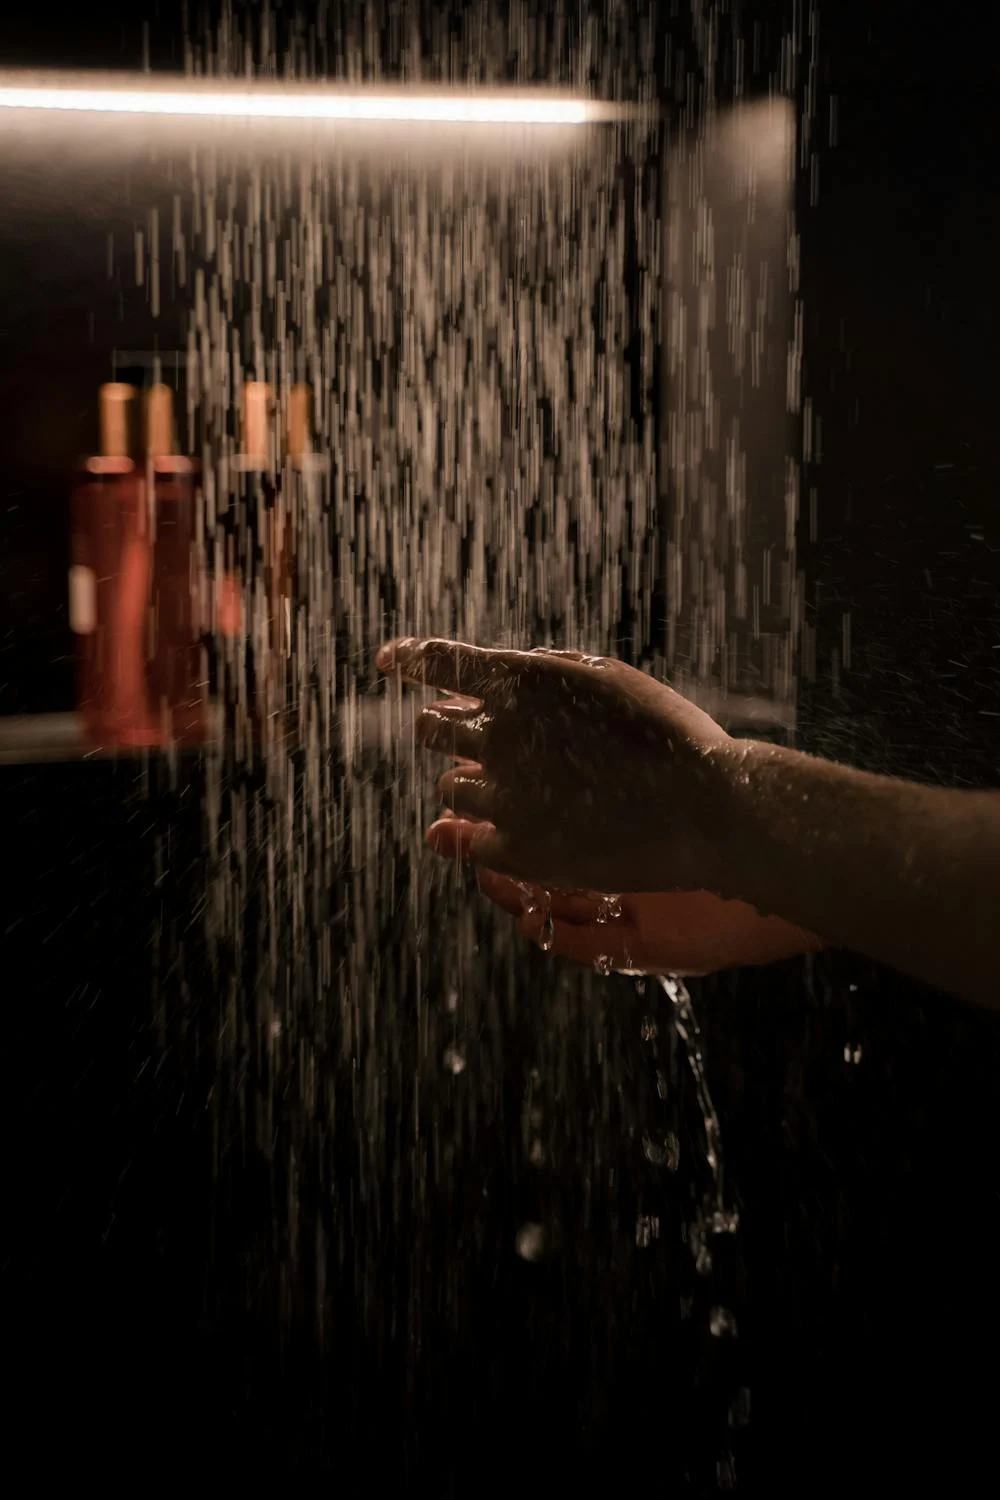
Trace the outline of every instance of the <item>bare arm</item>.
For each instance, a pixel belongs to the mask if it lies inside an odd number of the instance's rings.
[[[1000,792],[949,791],[871,775],[783,748],[734,740],[703,712],[665,685],[623,663],[572,652],[491,651],[447,641],[408,640],[389,644],[378,656],[381,669],[460,696],[425,707],[416,724],[419,742],[458,761],[438,782],[448,808],[471,826],[465,852],[480,867],[551,890],[631,893],[708,891],[777,916],[801,930],[803,949],[813,933],[972,1001],[1000,1008]]]
[[[726,855],[718,876],[720,894],[735,896],[822,935],[832,944],[849,948],[970,1001],[1000,1009],[1000,792],[948,790],[872,775],[786,749],[732,742],[717,753],[729,770],[728,791],[720,803],[719,849]]]

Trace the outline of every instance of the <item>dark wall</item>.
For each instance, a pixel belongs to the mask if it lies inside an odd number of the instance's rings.
[[[813,698],[812,736],[831,753],[856,756],[872,766],[955,781],[971,778],[995,785],[1000,771],[1000,641],[1000,519],[995,354],[1000,314],[993,269],[1000,212],[997,130],[990,100],[998,71],[989,51],[977,49],[975,25],[926,30],[881,12],[874,28],[846,6],[823,18],[830,82],[836,94],[837,146],[822,153],[818,204],[803,217],[808,377],[822,426],[822,455],[810,479],[817,489],[815,541],[810,540],[809,501],[803,506],[803,556],[819,618],[821,682]],[[844,669],[843,614],[850,613],[850,668]]]
[[[816,490],[814,530],[807,496],[799,532],[818,640],[817,679],[803,688],[800,738],[806,747],[882,770],[956,784],[1000,785],[1000,438],[996,421],[995,354],[1000,308],[993,267],[1000,216],[994,56],[970,12],[921,22],[900,7],[825,6],[822,14],[820,122],[836,94],[836,147],[821,152],[818,203],[802,213],[807,382],[822,426],[821,455],[806,479]],[[785,1197],[786,1269],[801,1298],[797,1334],[793,1292],[782,1302],[786,1360],[777,1404],[802,1441],[804,1491],[817,1469],[832,1483],[865,1453],[872,1473],[906,1475],[950,1470],[953,1485],[987,1468],[984,1409],[993,1381],[971,1373],[981,1341],[996,1338],[998,1308],[990,1263],[996,1230],[990,1106],[999,1052],[994,1018],[958,1011],[945,1000],[848,960],[832,969],[827,1007],[806,1000],[789,1016],[764,1005],[757,1021],[789,1032],[771,1055],[784,1058],[785,1127],[802,1195],[797,1213]],[[836,1068],[828,1024],[864,1047],[860,1066]],[[990,1205],[972,1227],[962,1204]],[[844,614],[850,615],[849,661],[845,666]]]

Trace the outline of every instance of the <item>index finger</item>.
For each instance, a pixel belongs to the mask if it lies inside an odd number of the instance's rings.
[[[507,678],[515,667],[519,653],[505,650],[493,650],[437,638],[405,638],[385,644],[376,655],[376,666],[382,672],[399,674],[406,680],[481,699],[494,687]]]

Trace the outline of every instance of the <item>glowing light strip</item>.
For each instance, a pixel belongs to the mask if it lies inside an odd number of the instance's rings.
[[[578,126],[610,117],[608,107],[577,99],[558,99],[523,95],[422,95],[403,92],[393,95],[336,92],[256,91],[142,88],[92,88],[73,86],[0,86],[0,109],[12,109],[186,117],[400,123]]]

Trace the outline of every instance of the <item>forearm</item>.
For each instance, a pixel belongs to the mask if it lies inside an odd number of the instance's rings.
[[[757,743],[727,747],[729,797],[719,814],[727,819],[723,843],[731,857],[720,874],[721,894],[736,896],[821,935],[833,945],[846,947],[968,1000],[1000,1009],[1000,793],[948,790],[871,775],[792,751]]]

